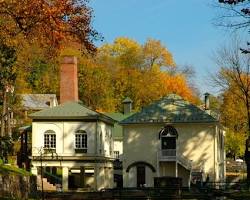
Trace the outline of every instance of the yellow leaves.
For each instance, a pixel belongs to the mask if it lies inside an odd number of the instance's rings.
[[[115,40],[113,44],[106,44],[99,48],[98,51],[99,57],[102,59],[108,60],[114,64],[111,65],[116,65],[128,68],[134,68],[142,70],[148,70],[154,68],[160,68],[161,66],[174,67],[175,65],[173,58],[170,52],[164,47],[159,40],[148,39],[145,44],[141,45],[134,40],[124,37],[120,37]]]
[[[134,40],[124,37],[116,39],[113,44],[105,44],[98,49],[96,57],[92,58],[80,57],[79,61],[82,65],[82,69],[80,81],[81,93],[80,95],[82,99],[86,104],[103,111],[103,110],[107,111],[122,110],[122,100],[128,96],[133,100],[133,106],[135,110],[139,110],[143,106],[147,105],[153,101],[158,99],[171,93],[175,93],[180,95],[190,101],[195,102],[195,96],[192,90],[189,86],[184,75],[176,73],[174,76],[166,72],[162,72],[159,67],[164,66],[173,67],[175,66],[173,58],[170,52],[162,45],[160,41],[149,39],[143,46]],[[101,72],[102,76],[97,73],[97,70]]]
[[[161,44],[160,40],[148,39],[144,45],[143,48],[143,54],[148,63],[147,63],[149,68],[155,65],[162,66],[169,66],[174,67],[175,65],[175,63],[173,59],[172,54],[167,50],[165,46]]]

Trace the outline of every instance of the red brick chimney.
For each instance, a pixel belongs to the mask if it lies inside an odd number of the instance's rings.
[[[61,64],[60,71],[60,104],[70,101],[78,101],[78,87],[77,68],[77,58],[73,56],[65,56]]]

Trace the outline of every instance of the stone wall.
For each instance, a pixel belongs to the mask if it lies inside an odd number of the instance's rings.
[[[37,192],[36,180],[36,177],[34,176],[30,176],[12,175],[0,175],[0,197],[8,197],[20,199],[28,199],[29,196],[35,196]]]

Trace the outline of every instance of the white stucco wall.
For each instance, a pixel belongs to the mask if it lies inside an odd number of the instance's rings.
[[[32,156],[40,156],[40,151],[44,146],[44,133],[48,130],[53,130],[56,134],[56,152],[58,156],[64,157],[63,160],[43,160],[43,166],[48,166],[63,167],[63,187],[67,189],[67,177],[70,169],[75,168],[79,169],[82,167],[93,168],[95,172],[94,176],[87,179],[89,185],[100,191],[101,188],[113,188],[113,165],[112,161],[107,158],[113,158],[113,139],[112,126],[103,122],[84,122],[76,121],[78,122],[62,121],[57,121],[53,122],[32,122]],[[87,153],[75,153],[75,134],[77,130],[82,130],[86,131],[87,135]],[[32,171],[37,172],[36,166],[38,168],[41,164],[40,159],[31,161],[33,166]],[[96,159],[94,163],[88,160],[88,159]],[[70,160],[78,158],[78,162]],[[104,163],[103,160],[99,161],[99,159],[107,159]],[[84,159],[86,155],[89,158],[85,160]],[[69,161],[66,157],[70,157]]]
[[[95,141],[96,123],[92,122],[33,122],[32,125],[32,155],[36,155],[38,149],[39,149],[44,146],[44,134],[46,130],[51,130],[55,131],[56,135],[56,153],[61,156],[70,156],[75,155],[75,134],[77,130],[85,130],[87,134],[88,145],[87,148],[87,153],[91,155],[95,154]]]
[[[85,130],[87,134],[87,155],[95,155],[97,154],[104,155],[107,157],[113,157],[113,139],[112,126],[107,124],[103,122],[63,122],[57,121],[59,122],[32,122],[32,155],[34,156],[39,154],[38,151],[40,149],[44,146],[44,135],[45,131],[50,130],[55,131],[56,135],[56,153],[61,156],[71,156],[76,155],[75,150],[75,134],[77,130]],[[102,133],[102,138],[100,138],[100,133]]]
[[[119,156],[122,161],[123,147],[123,141],[121,140],[114,140],[114,151],[119,151]]]
[[[217,159],[223,159],[217,157],[217,152],[221,150],[216,141],[218,129],[216,124],[189,124],[180,124],[171,125],[175,127],[178,133],[177,146],[177,152],[182,155],[187,159],[192,161],[193,169],[202,170],[210,176],[210,180],[219,181],[219,163],[223,161],[220,161]],[[133,125],[127,125],[123,127],[124,142],[123,143],[123,165],[124,187],[130,187],[136,185],[136,178],[131,178],[131,172],[127,173],[126,170],[128,166],[137,161],[144,161],[152,165],[155,169],[159,168],[160,172],[160,167],[157,163],[157,153],[160,148],[159,131],[165,125],[161,124],[146,124],[140,125],[141,124]],[[146,174],[146,185],[151,185],[150,180]],[[181,174],[187,178],[187,175],[182,169]],[[135,183],[131,183],[131,181],[135,181]],[[136,171],[136,167],[134,167]]]

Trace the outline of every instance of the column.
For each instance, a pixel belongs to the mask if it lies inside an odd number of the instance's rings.
[[[38,175],[38,171],[37,167],[33,167],[32,166],[31,171],[32,174],[37,176]]]
[[[176,161],[175,171],[176,169],[175,174],[176,179],[178,176],[178,162]]]
[[[63,191],[67,191],[68,189],[68,177],[69,171],[68,167],[63,167],[62,170],[62,187]]]
[[[159,163],[158,152],[157,154],[157,162],[156,160],[157,164],[156,162],[157,166],[157,170],[156,168],[157,172],[157,177],[160,177],[160,170]]]
[[[98,175],[99,171],[98,173],[98,168],[97,164],[95,164],[94,169],[94,182],[96,192],[98,189],[98,185],[97,181]]]
[[[80,167],[80,185],[82,188],[85,187],[85,168],[84,167]]]
[[[114,171],[112,166],[111,168],[108,169],[110,169],[109,171],[110,177],[111,175],[110,180],[110,188],[114,188]]]

